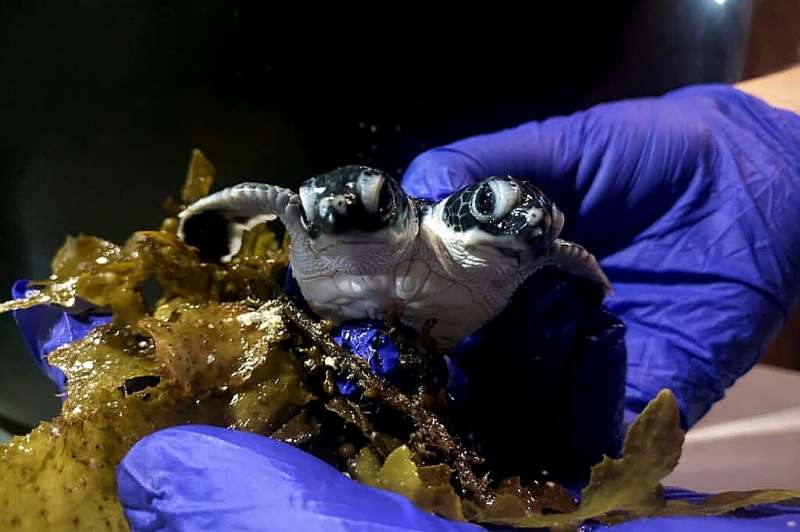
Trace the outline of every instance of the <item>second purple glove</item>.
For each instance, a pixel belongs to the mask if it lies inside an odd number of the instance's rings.
[[[595,106],[587,111],[460,141],[420,155],[408,169],[403,184],[410,194],[434,199],[488,176],[508,174],[533,181],[559,205],[566,215],[565,238],[585,246],[599,258],[616,291],[606,306],[626,322],[628,347],[627,408],[633,416],[664,387],[670,388],[678,399],[686,427],[695,423],[736,379],[755,363],[797,299],[800,277],[800,116],[777,109],[728,86],[702,86],[673,92],[661,98],[626,101]],[[518,305],[518,319],[525,323],[526,306]]]

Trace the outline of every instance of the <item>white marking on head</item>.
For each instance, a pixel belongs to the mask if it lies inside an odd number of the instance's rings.
[[[527,224],[532,226],[537,224],[543,219],[544,213],[542,209],[534,207],[527,212],[526,221]]]
[[[500,253],[497,248],[501,246],[509,248],[519,248],[522,252],[525,248],[520,246],[519,240],[510,236],[491,234],[477,227],[461,232],[454,231],[451,227],[444,222],[444,200],[434,207],[432,213],[424,218],[424,227],[440,241],[450,256],[452,261],[468,270],[479,272],[487,272],[517,264]]]
[[[391,224],[376,231],[367,232],[355,231],[337,235],[319,234],[309,242],[310,248],[319,260],[323,261],[326,265],[342,273],[361,274],[383,271],[402,260],[414,247],[419,230],[419,219],[414,211],[415,207],[409,203],[410,212],[405,224]]]
[[[520,192],[518,184],[512,181],[508,181],[503,179],[492,179],[488,184],[494,196],[494,207],[492,215],[494,220],[499,220],[505,217],[518,203]]]
[[[253,217],[242,223],[230,223],[228,227],[228,243],[229,253],[219,259],[224,263],[230,262],[239,252],[241,248],[242,239],[245,232],[254,228],[260,224],[274,220],[278,217],[273,214],[264,214]]]
[[[344,195],[338,194],[331,197],[326,197],[319,200],[319,211],[322,216],[325,216],[332,210],[342,215],[346,213],[348,202]]]

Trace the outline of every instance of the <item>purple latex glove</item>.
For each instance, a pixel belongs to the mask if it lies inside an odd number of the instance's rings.
[[[63,345],[79,340],[96,327],[109,323],[111,319],[110,314],[87,311],[79,313],[71,313],[60,307],[46,305],[42,305],[29,309],[13,312],[14,318],[32,354],[36,363],[49,378],[63,391],[67,380],[61,370],[47,363],[47,358],[50,352]],[[19,280],[12,286],[12,297],[17,300],[30,294],[29,281],[25,280]]]
[[[385,376],[391,380],[398,371],[400,356],[399,350],[389,337],[380,330],[381,322],[373,320],[362,320],[340,326],[333,335],[333,340],[345,348],[367,360],[372,371],[378,375]],[[336,383],[341,394],[347,396],[354,396],[361,390],[351,381],[343,380]]]
[[[371,531],[424,531],[461,532],[483,530],[478,526],[444,520],[417,508],[402,496],[369,487],[349,479],[327,464],[289,445],[248,433],[205,426],[189,426],[167,429],[144,438],[134,446],[118,469],[117,479],[119,495],[125,507],[125,513],[134,531],[192,530]],[[787,530],[787,522],[800,523],[800,509],[774,505],[744,512],[737,518],[674,518],[633,521],[610,529],[629,532],[708,531],[730,531]],[[667,495],[695,501],[700,496],[687,492]],[[585,532],[607,528],[584,526]],[[515,530],[497,527],[493,530]]]
[[[606,305],[627,324],[628,370],[626,399],[629,412],[638,412],[665,386],[676,394],[686,426],[694,424],[738,377],[748,370],[757,360],[797,299],[800,273],[800,118],[727,86],[701,86],[672,92],[664,97],[600,105],[580,113],[465,140],[421,154],[408,169],[402,184],[414,196],[438,198],[487,176],[509,174],[532,181],[549,195],[566,214],[565,238],[580,243],[597,255],[616,291]]]

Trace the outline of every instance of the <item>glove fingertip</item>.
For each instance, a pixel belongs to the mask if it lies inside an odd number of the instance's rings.
[[[437,201],[445,197],[455,190],[465,187],[480,179],[489,177],[486,172],[476,160],[459,151],[451,148],[444,147],[433,149],[422,153],[413,160],[407,169],[402,179],[402,185],[408,194],[414,197]]]
[[[74,308],[70,310],[53,304],[41,304],[29,308],[13,311],[13,317],[35,362],[51,381],[63,392],[66,385],[66,377],[60,369],[49,364],[48,357],[51,352],[67,344],[81,340],[96,328],[112,321],[111,313],[91,307],[76,312]],[[11,291],[14,298],[19,299],[29,296],[36,291],[30,290],[30,281],[23,279],[13,283]]]
[[[61,370],[47,363],[47,354],[54,349],[57,339],[53,333],[62,317],[62,312],[50,306],[41,305],[22,310],[13,310],[12,316],[35,363],[56,386],[62,393],[66,385],[66,377]],[[11,294],[14,299],[21,299],[29,296],[29,287],[30,281],[26,279],[19,279],[12,285]]]
[[[26,297],[30,281],[27,279],[19,279],[13,283],[11,290],[12,298],[15,299],[20,299]]]

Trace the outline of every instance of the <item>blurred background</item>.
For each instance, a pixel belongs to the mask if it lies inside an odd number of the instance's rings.
[[[4,260],[0,261],[0,287],[9,287],[18,277],[39,278],[49,275],[49,260],[67,234],[91,233],[119,242],[134,230],[158,226],[162,198],[179,190],[192,147],[200,147],[218,168],[217,188],[250,179],[291,186],[314,174],[345,164],[365,163],[399,175],[417,152],[461,137],[573,111],[601,101],[658,94],[687,84],[735,81],[780,69],[800,60],[800,2],[793,0],[648,0],[605,2],[537,2],[524,13],[503,13],[495,19],[481,10],[444,13],[383,10],[344,22],[309,6],[301,15],[282,13],[262,2],[179,0],[168,2],[121,0],[110,7],[99,1],[67,2],[5,1],[0,4],[0,230]],[[0,317],[0,432],[22,433],[59,410],[55,390],[30,360],[10,316]],[[764,359],[770,363],[800,370],[797,316]]]

